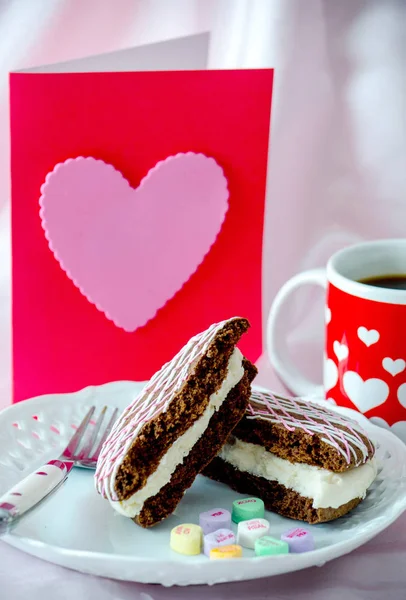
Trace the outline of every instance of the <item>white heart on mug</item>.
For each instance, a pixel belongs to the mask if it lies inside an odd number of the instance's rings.
[[[330,323],[332,316],[331,310],[330,308],[326,306],[325,309],[325,323],[328,324]]]
[[[360,340],[368,347],[379,341],[380,335],[378,331],[374,329],[369,330],[365,327],[362,326],[358,328],[357,333]]]
[[[351,371],[347,371],[343,376],[343,387],[348,397],[361,413],[365,413],[383,404],[387,399],[389,395],[389,387],[386,382],[377,378],[368,379],[364,381],[358,373]]]
[[[397,396],[400,403],[405,409],[406,407],[406,383],[404,383],[398,387]]]
[[[338,370],[336,365],[332,359],[325,358],[324,363],[324,387],[326,391],[332,389],[336,384],[338,380]]]
[[[380,427],[382,427],[390,431],[406,443],[406,421],[399,421],[390,426],[388,424],[385,420],[380,417],[372,417],[370,420],[371,422]]]
[[[336,341],[334,341],[333,345],[333,349],[335,354],[339,361],[344,360],[348,357],[349,353],[349,349],[348,348],[345,344],[341,344],[340,342]]]
[[[400,358],[395,360],[389,357],[385,357],[382,362],[383,368],[389,373],[393,376],[394,376],[400,373],[404,370],[406,366],[406,362],[402,359]]]

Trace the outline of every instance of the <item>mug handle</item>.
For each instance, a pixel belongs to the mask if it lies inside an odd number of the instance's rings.
[[[275,298],[268,316],[266,337],[267,343],[267,348],[271,363],[273,367],[285,385],[295,394],[301,396],[309,396],[324,397],[324,391],[323,386],[314,383],[301,374],[297,367],[293,364],[289,358],[282,328],[281,311],[282,307],[286,300],[295,290],[303,285],[320,285],[325,291],[327,288],[326,268],[317,268],[298,274],[285,283],[278,292]]]

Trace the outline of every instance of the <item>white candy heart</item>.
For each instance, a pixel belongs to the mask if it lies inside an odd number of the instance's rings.
[[[385,420],[379,417],[372,417],[370,420],[371,422],[392,432],[404,442],[406,443],[406,421],[399,421],[390,426],[388,424]]]
[[[326,359],[325,357],[324,364],[324,387],[325,391],[332,389],[336,384],[338,380],[338,370],[336,365],[332,359]]]
[[[329,324],[331,320],[332,316],[331,310],[330,308],[326,306],[325,309],[325,320],[326,324]]]
[[[389,357],[385,357],[382,362],[383,368],[393,376],[394,376],[400,373],[404,370],[406,366],[406,362],[402,359],[399,359],[401,358],[395,360]]]
[[[377,330],[373,329],[369,330],[362,326],[358,328],[357,333],[360,340],[368,347],[374,344],[379,340],[380,336],[379,332]]]
[[[333,345],[333,349],[335,354],[339,361],[344,360],[348,357],[349,353],[349,351],[348,347],[344,344],[340,344],[340,342],[336,341],[334,341]]]
[[[404,383],[398,388],[397,395],[398,399],[401,405],[405,408],[406,408],[406,383]]]
[[[351,371],[347,371],[343,377],[343,386],[347,395],[360,412],[365,413],[384,403],[388,397],[389,393],[389,386],[382,380],[375,378],[368,379],[364,381],[358,373]]]
[[[237,544],[247,548],[255,549],[255,541],[260,538],[269,534],[270,525],[268,520],[261,518],[244,521],[238,522],[237,538]]]

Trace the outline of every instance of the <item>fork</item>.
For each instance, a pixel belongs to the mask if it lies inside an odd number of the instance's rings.
[[[23,517],[30,513],[62,486],[66,480],[73,466],[89,469],[95,469],[102,446],[117,419],[118,409],[115,408],[112,415],[104,429],[102,427],[108,406],[103,407],[91,431],[91,420],[96,410],[95,406],[91,406],[74,434],[58,459],[51,460],[47,463],[29,475],[0,497],[0,535],[8,533]],[[95,450],[94,448],[99,433],[102,434]]]

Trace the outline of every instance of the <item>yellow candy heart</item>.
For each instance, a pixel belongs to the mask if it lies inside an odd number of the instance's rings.
[[[225,559],[238,558],[242,557],[242,547],[233,543],[232,545],[227,545],[214,548],[210,551],[210,558],[215,560],[220,559]]]
[[[201,551],[203,535],[201,527],[194,524],[181,524],[171,530],[170,541],[170,545],[171,549],[180,554],[187,555],[198,555]]]

